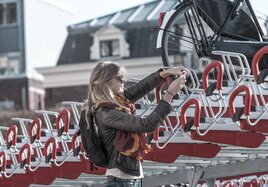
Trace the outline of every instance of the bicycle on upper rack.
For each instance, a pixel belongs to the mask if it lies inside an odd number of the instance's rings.
[[[166,66],[174,66],[178,64],[192,63],[191,67],[199,67],[200,59],[205,56],[209,59],[218,59],[217,55],[213,55],[213,51],[225,51],[243,54],[246,56],[250,65],[253,57],[257,50],[268,44],[268,41],[256,16],[249,0],[179,0],[172,10],[160,14],[159,22],[160,26],[157,41],[157,48],[161,48],[163,64]],[[268,68],[268,57],[265,63],[261,63],[260,69]]]

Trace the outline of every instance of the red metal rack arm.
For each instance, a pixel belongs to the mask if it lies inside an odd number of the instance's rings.
[[[78,156],[81,150],[81,145],[79,141],[78,137],[80,134],[80,130],[77,130],[74,134],[72,138],[72,144],[73,156]]]
[[[227,182],[221,186],[225,187],[235,187],[236,185],[233,181],[229,181]]]
[[[21,148],[19,152],[19,163],[21,163],[25,160],[26,160],[26,164],[29,165],[30,165],[31,160],[31,156],[32,152],[31,153],[31,148],[30,144],[26,143],[27,144],[24,144]],[[26,158],[23,159],[23,154],[26,152],[24,151],[28,151],[26,153]]]
[[[165,78],[156,88],[156,100],[159,101],[160,101],[162,96],[161,92],[163,87],[166,81],[168,83],[168,87],[170,85],[173,80],[172,77],[169,76]]]
[[[260,72],[259,69],[259,64],[260,60],[263,56],[263,55],[268,53],[268,46],[265,46],[263,47],[256,52],[253,58],[252,63],[252,70],[254,77],[255,81],[256,81]]]
[[[64,126],[64,131],[66,134],[69,130],[70,120],[70,111],[67,109],[65,109],[61,111],[58,116],[56,120],[56,127],[58,132],[62,127],[60,126],[60,122],[63,117],[65,117]]]
[[[35,119],[31,122],[29,132],[30,139],[31,141],[33,140],[34,142],[34,138],[38,140],[40,140],[41,134],[41,132],[42,122],[40,118],[37,118]],[[35,134],[35,138],[34,136]]]
[[[55,161],[57,152],[56,139],[54,137],[50,137],[46,142],[44,146],[44,149],[43,154],[46,159],[48,157],[50,153],[48,153],[48,145],[49,147],[52,143],[52,148],[51,153],[52,159],[54,159]]]
[[[244,106],[245,104],[244,110],[244,114],[246,115],[250,115],[250,109],[252,100],[252,96],[251,89],[248,87],[244,85],[242,85],[238,87],[231,93],[229,101],[229,109],[231,117],[235,114],[236,110],[235,109],[234,102],[235,98],[239,95],[238,94],[242,92],[246,92],[245,98],[244,101]]]
[[[182,127],[183,128],[184,128],[187,122],[186,115],[186,111],[191,105],[195,105],[195,109],[194,122],[195,127],[199,127],[201,114],[201,104],[199,100],[195,98],[192,98],[189,100],[182,106],[180,116],[180,120]]]
[[[79,134],[78,136],[79,130],[77,130],[74,134],[72,138],[72,148],[73,150],[77,148],[79,146],[77,142],[78,142],[78,138]]]
[[[72,144],[73,156],[80,156],[79,154],[81,151],[81,144],[78,138],[78,137],[80,134],[80,130],[77,130],[74,134],[72,138]]]
[[[255,178],[251,180],[250,183],[252,187],[254,186],[259,187],[261,187],[260,180],[257,178]]]
[[[169,83],[168,84],[168,87],[172,82],[173,81],[172,77],[169,76],[165,78],[156,88],[156,94],[155,92],[157,102],[159,102],[160,101],[162,97],[162,93],[161,92],[165,82]],[[160,129],[158,128],[154,131],[153,138],[155,141],[159,140],[159,133]]]
[[[202,75],[202,80],[203,88],[206,94],[208,87],[208,77],[209,73],[213,68],[217,68],[218,73],[217,74],[217,81],[216,86],[217,90],[222,90],[223,76],[224,67],[222,63],[219,61],[214,61],[212,62],[206,66],[206,67]]]
[[[7,158],[6,152],[2,151],[0,153],[0,161],[1,161],[0,165],[0,169],[1,173],[5,172],[6,170],[7,163],[6,156]]]
[[[13,125],[9,127],[7,131],[6,136],[7,148],[9,149],[11,145],[14,146],[15,146],[17,142],[18,128],[16,125]],[[10,140],[11,138],[11,142]]]

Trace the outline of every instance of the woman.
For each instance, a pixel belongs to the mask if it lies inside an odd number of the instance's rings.
[[[94,120],[98,128],[98,132],[108,158],[108,165],[106,174],[108,178],[107,186],[112,187],[123,187],[125,186],[142,187],[141,179],[143,178],[143,171],[141,165],[142,155],[146,152],[150,151],[150,147],[146,142],[145,132],[151,132],[155,130],[160,122],[172,111],[170,104],[174,95],[184,86],[188,70],[183,67],[176,67],[164,70],[156,71],[132,86],[128,88],[124,88],[124,83],[122,70],[118,64],[111,62],[100,62],[95,67],[92,72],[90,80],[88,98],[85,102],[84,109],[86,115],[81,116],[81,118],[88,118],[85,116],[94,116]],[[169,87],[162,99],[151,113],[147,117],[143,118],[134,115],[135,109],[133,103],[157,87],[162,80],[169,75],[175,75],[179,76]],[[89,119],[86,119],[88,124]]]

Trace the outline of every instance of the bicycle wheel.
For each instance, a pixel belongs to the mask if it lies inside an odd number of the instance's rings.
[[[200,64],[198,63],[198,59],[207,55],[208,51],[208,37],[215,32],[206,23],[203,18],[207,16],[200,16],[201,12],[196,12],[193,6],[190,2],[186,2],[188,3],[181,4],[175,13],[171,16],[164,29],[162,40],[162,59],[164,66],[172,66],[183,65],[186,67],[193,69],[200,69]]]

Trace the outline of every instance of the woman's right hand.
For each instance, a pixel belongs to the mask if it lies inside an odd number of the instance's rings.
[[[179,92],[185,85],[186,81],[186,75],[181,75],[181,76],[174,80],[170,85],[163,98],[163,100],[168,101],[166,102],[171,103],[172,100],[175,94]]]
[[[187,77],[190,73],[190,71],[186,68],[183,66],[179,66],[175,67],[171,67],[165,70],[160,72],[160,76],[164,78],[168,77],[166,76],[174,75],[181,76],[185,76]]]

